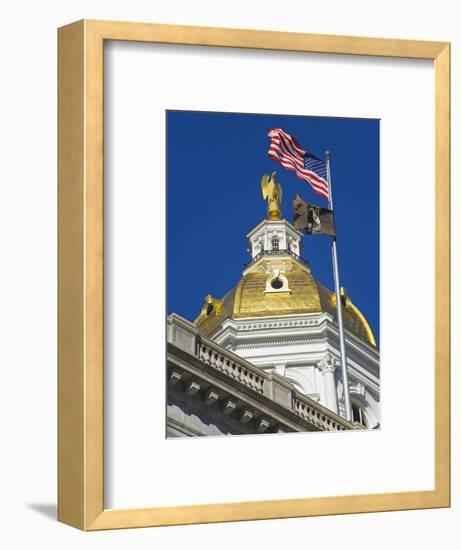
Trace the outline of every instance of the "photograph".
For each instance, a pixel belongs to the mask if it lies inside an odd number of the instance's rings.
[[[166,115],[167,267],[166,438],[380,429],[380,378],[380,119],[323,116],[167,110]]]

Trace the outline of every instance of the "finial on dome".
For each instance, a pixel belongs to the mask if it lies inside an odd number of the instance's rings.
[[[277,183],[275,177],[277,172],[273,172],[269,177],[268,173],[263,175],[261,181],[261,186],[263,198],[268,201],[267,212],[267,218],[270,220],[281,220],[281,212],[282,190],[280,183]]]

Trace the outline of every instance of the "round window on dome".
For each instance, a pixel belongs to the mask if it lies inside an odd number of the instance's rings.
[[[213,303],[209,303],[207,306],[206,311],[206,315],[208,316],[212,314],[214,310],[214,305]]]
[[[283,281],[277,277],[272,280],[270,284],[273,289],[278,290],[282,288],[283,286]]]

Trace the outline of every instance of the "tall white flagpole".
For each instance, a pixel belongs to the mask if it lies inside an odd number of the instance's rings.
[[[346,419],[351,422],[352,416],[350,397],[347,364],[346,348],[345,344],[343,320],[341,301],[339,273],[337,251],[337,246],[336,235],[332,240],[332,259],[336,298],[339,336],[342,374],[344,390],[345,409]],[[329,209],[333,211],[333,198],[330,168],[330,152],[326,150],[326,162],[327,180],[329,188]]]

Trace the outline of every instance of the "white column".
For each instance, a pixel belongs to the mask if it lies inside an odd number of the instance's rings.
[[[329,353],[324,359],[319,362],[318,367],[323,376],[324,396],[324,405],[338,415],[338,403],[335,379],[334,373],[338,363]]]
[[[285,230],[282,233],[280,240],[280,249],[283,250],[288,249],[288,243],[287,234]]]

